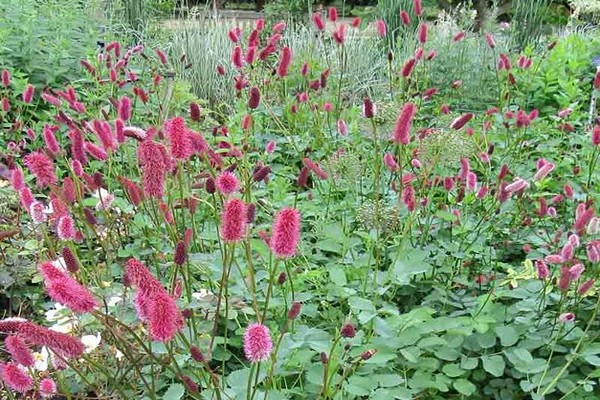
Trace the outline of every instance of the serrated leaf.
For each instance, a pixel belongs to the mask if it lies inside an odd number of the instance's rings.
[[[500,326],[495,329],[497,335],[501,342],[502,346],[506,347],[511,346],[518,342],[519,338],[518,334],[515,328],[511,326]]]
[[[170,386],[166,393],[163,395],[163,400],[180,400],[183,396],[185,392],[185,389],[183,385],[178,383],[177,383],[170,385]]]
[[[469,381],[465,379],[462,378],[455,381],[454,380],[453,386],[458,392],[466,396],[469,396],[475,393],[476,389],[477,389],[475,385]]]
[[[506,364],[503,357],[498,355],[491,356],[481,356],[484,370],[496,377],[499,377],[503,375]]]

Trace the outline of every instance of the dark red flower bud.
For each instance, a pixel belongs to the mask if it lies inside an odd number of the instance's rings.
[[[290,320],[293,320],[297,318],[300,313],[301,309],[301,303],[299,302],[293,302],[293,303],[288,312],[287,318]]]

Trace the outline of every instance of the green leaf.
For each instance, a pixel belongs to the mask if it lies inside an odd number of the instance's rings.
[[[463,355],[461,358],[460,368],[467,370],[471,370],[476,368],[478,364],[478,358],[471,357],[467,357]]]
[[[447,364],[442,368],[442,372],[448,376],[452,378],[454,378],[465,374],[466,371],[462,370],[459,366],[460,365],[456,364],[452,363],[453,364]]]
[[[506,364],[503,357],[498,355],[491,356],[481,356],[484,370],[496,377],[499,377],[503,375]]]
[[[332,282],[336,285],[341,287],[346,285],[347,283],[346,275],[342,269],[338,267],[334,267],[329,270],[329,275]]]
[[[399,374],[380,374],[375,377],[380,387],[388,388],[390,387],[394,387],[398,386],[402,384],[404,380]]]
[[[459,357],[460,353],[460,352],[453,348],[447,347],[442,347],[435,352],[435,356],[443,360],[449,361],[453,361],[457,359]]]
[[[355,310],[362,311],[367,311],[367,312],[375,314],[376,313],[376,309],[372,302],[369,300],[363,298],[357,297],[352,297],[350,298],[349,298],[348,302],[351,308]]]
[[[511,326],[498,326],[495,330],[497,335],[500,340],[501,344],[506,347],[511,346],[518,342],[519,338],[518,334],[515,328]]]
[[[456,390],[460,393],[466,396],[469,396],[475,393],[476,389],[477,389],[476,386],[469,381],[465,379],[461,378],[461,379],[456,380],[453,385]]]
[[[162,400],[178,400],[182,398],[185,392],[185,388],[182,384],[174,383],[176,384],[172,384],[164,395]]]

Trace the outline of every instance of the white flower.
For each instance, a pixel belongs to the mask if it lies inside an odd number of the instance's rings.
[[[63,257],[61,256],[56,260],[52,262],[52,265],[59,269],[63,271],[67,271],[67,268],[66,263]]]
[[[120,350],[116,349],[115,352],[115,357],[117,360],[121,360],[122,359],[124,355],[123,354]]]
[[[123,298],[119,296],[113,296],[108,299],[107,304],[109,307],[113,307],[117,305],[118,303],[123,301]]]
[[[99,210],[109,210],[115,198],[114,195],[113,195],[103,188],[99,188],[98,190],[94,192],[93,197],[98,198],[98,202],[96,205],[96,209]]]
[[[34,366],[35,369],[42,372],[47,370],[48,368],[48,362],[50,354],[48,350],[45,346],[41,348],[40,352],[34,352],[33,355],[35,361]]]
[[[90,353],[98,347],[101,341],[101,336],[99,332],[94,336],[95,335],[85,335],[81,337],[81,342],[84,344],[85,348],[85,353]]]

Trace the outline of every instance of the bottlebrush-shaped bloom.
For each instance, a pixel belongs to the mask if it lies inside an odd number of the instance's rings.
[[[195,102],[190,102],[189,107],[190,119],[193,121],[198,122],[200,119],[201,113],[200,106]]]
[[[328,12],[328,19],[332,22],[336,22],[338,18],[338,14],[337,9],[336,7],[329,7]]]
[[[351,23],[351,26],[356,29],[358,29],[360,27],[362,20],[360,17],[354,17]]]
[[[568,290],[571,282],[571,273],[569,268],[567,267],[562,267],[561,270],[559,279],[557,285],[560,291],[564,292]]]
[[[595,284],[595,280],[594,279],[590,279],[581,284],[577,290],[578,294],[581,296],[585,295],[594,285]]]
[[[401,20],[403,24],[405,27],[409,26],[411,22],[410,18],[408,14],[405,10],[401,10],[400,15]]]
[[[32,101],[35,89],[33,85],[29,84],[28,84],[25,89],[22,95],[22,99],[24,103],[30,104]]]
[[[25,187],[24,178],[24,177],[23,173],[21,169],[16,168],[12,170],[11,175],[11,184],[12,188],[16,191],[19,191]]]
[[[471,113],[466,113],[454,119],[450,126],[453,129],[458,130],[465,126],[473,117],[475,115]]]
[[[83,134],[78,129],[74,129],[69,131],[68,135],[71,141],[71,154],[72,158],[80,163],[80,165],[85,166],[88,160],[85,150],[84,143],[85,143]]]
[[[218,176],[215,181],[217,189],[219,190],[219,192],[225,195],[229,195],[239,190],[240,185],[237,177],[233,173],[229,171],[225,171]]]
[[[564,313],[559,316],[558,320],[563,323],[573,322],[575,320],[575,316],[573,313],[569,312],[565,313]]]
[[[19,194],[20,202],[23,208],[28,212],[30,212],[30,208],[34,201],[35,201],[33,195],[31,191],[28,187],[24,186],[19,192]]]
[[[40,273],[44,276],[46,291],[53,300],[67,307],[76,313],[84,313],[92,311],[98,304],[90,291],[65,273],[59,270],[50,262],[45,262],[39,265]]]
[[[34,200],[30,205],[28,212],[32,220],[35,224],[39,224],[43,223],[48,220],[48,215],[46,214],[44,205],[40,202]]]
[[[274,25],[272,29],[273,33],[280,33],[284,31],[287,25],[284,21],[280,21]]]
[[[600,125],[596,125],[593,129],[592,131],[592,135],[591,140],[592,138],[592,144],[596,146],[600,146]]]
[[[516,177],[514,181],[505,187],[505,191],[509,193],[512,193],[528,188],[529,186],[528,182],[522,179],[523,178]]]
[[[55,136],[55,129],[49,125],[45,125],[43,129],[43,137],[46,147],[51,153],[55,154],[60,151],[60,146]]]
[[[548,162],[546,162],[540,167],[534,176],[534,180],[541,180],[543,179],[555,169],[555,164]]]
[[[251,109],[255,109],[259,107],[260,101],[260,89],[257,87],[252,87],[249,91],[248,107]]]
[[[95,159],[99,161],[103,161],[107,160],[108,156],[108,153],[102,148],[98,146],[91,142],[85,142],[84,145],[85,151],[91,156]]]
[[[41,152],[34,152],[24,157],[24,163],[30,171],[36,178],[38,186],[45,187],[52,185],[56,185],[58,181],[56,176],[53,162],[48,156]]]
[[[45,378],[40,381],[39,386],[40,394],[43,396],[51,396],[55,395],[57,391],[57,387],[55,382],[50,378]]]
[[[24,393],[30,390],[33,386],[33,380],[26,372],[25,368],[21,367],[14,363],[7,363],[5,364],[0,364],[0,377],[9,388],[17,392]]]
[[[381,37],[385,37],[387,33],[387,26],[383,20],[380,19],[376,21],[376,26],[378,34]]]
[[[45,346],[63,357],[72,358],[80,357],[79,356],[84,353],[85,347],[80,340],[65,333],[54,331],[27,321],[20,324],[17,331],[29,343],[40,346]]]
[[[491,49],[494,49],[496,47],[496,43],[494,38],[492,34],[490,33],[486,33],[485,35],[486,41],[488,45]]]
[[[398,169],[398,165],[392,153],[385,153],[383,157],[383,160],[386,167],[389,171],[395,171]]]
[[[543,280],[547,279],[550,275],[550,272],[548,267],[546,263],[542,260],[537,260],[535,263],[538,279]]]
[[[325,25],[320,14],[318,13],[314,13],[312,16],[312,20],[317,30],[322,31],[325,29]]]
[[[375,106],[371,98],[369,97],[365,97],[363,103],[363,114],[365,118],[373,118],[375,115]]]
[[[416,113],[417,109],[416,105],[412,103],[406,103],[403,107],[397,119],[393,135],[393,141],[398,144],[402,144],[406,145],[410,143],[411,133],[412,121]]]
[[[168,63],[168,59],[166,55],[161,49],[157,48],[155,49],[155,53],[159,59],[159,60],[161,63],[161,64],[165,65]]]
[[[404,187],[401,194],[402,200],[409,212],[413,212],[416,208],[415,192],[413,187],[410,185]]]
[[[425,44],[427,42],[428,36],[428,26],[426,23],[422,23],[419,25],[418,32],[418,40],[421,44]]]
[[[71,273],[76,273],[79,269],[79,261],[75,254],[73,252],[69,247],[63,247],[61,254],[64,260],[65,265],[67,270]]]
[[[142,142],[138,148],[137,154],[142,167],[143,183],[143,187],[144,195],[148,197],[162,198],[164,191],[164,182],[166,173],[170,166],[170,161],[166,149],[162,144],[154,142],[150,137]]]
[[[135,286],[137,289],[135,303],[139,318],[144,321],[148,322],[150,336],[154,340],[164,342],[171,340],[176,333],[180,330],[183,325],[183,316],[177,307],[175,301],[168,293],[161,284],[148,270],[145,265],[138,260],[132,258],[126,263],[124,281],[126,284]]]
[[[92,126],[92,130],[99,140],[102,146],[107,152],[116,149],[116,145],[113,137],[110,124],[108,122],[99,120],[94,120]]]
[[[123,121],[128,121],[131,117],[131,109],[132,105],[130,97],[124,96],[119,100],[118,109],[118,117]]]
[[[1,75],[1,79],[2,85],[6,88],[10,87],[11,75],[9,71],[5,69],[5,70],[2,71]]]
[[[225,203],[221,218],[221,237],[224,241],[229,242],[239,241],[243,238],[245,231],[247,216],[246,204],[241,200],[236,198],[232,198]]]
[[[150,337],[155,341],[166,342],[172,339],[175,335],[183,326],[183,317],[174,300],[166,291],[162,290],[155,293],[148,293],[150,297],[146,300],[148,306],[146,310],[147,314]]]
[[[279,257],[285,258],[294,256],[296,252],[300,238],[300,214],[295,208],[284,208],[277,213],[272,229],[272,235],[270,241],[270,247],[274,254]]]
[[[240,46],[235,46],[232,51],[231,58],[231,62],[234,68],[238,69],[242,69],[244,65],[243,61],[243,57],[242,50]]]
[[[586,208],[584,203],[582,207],[581,206],[582,212],[576,213],[576,217],[575,222],[573,228],[576,233],[581,234],[595,215],[595,211],[592,207]]]
[[[243,341],[244,352],[247,359],[253,363],[265,361],[269,358],[273,347],[269,328],[259,323],[255,323],[248,326],[244,334]]]
[[[31,351],[27,345],[20,337],[15,335],[10,335],[5,340],[5,345],[6,349],[9,353],[15,362],[26,367],[32,367],[35,363],[33,355]]]
[[[339,45],[343,45],[345,43],[345,39],[346,25],[344,24],[340,24],[334,32],[333,31],[332,37],[335,42]]]
[[[58,220],[57,228],[56,228],[59,239],[64,241],[71,240],[75,240],[77,237],[77,230],[73,218],[68,214],[61,216]]]
[[[291,63],[292,55],[291,49],[286,46],[282,48],[281,55],[279,63],[277,70],[277,75],[282,78],[286,76],[287,76],[289,67]]]
[[[421,0],[413,0],[414,11],[417,16],[421,16],[423,12],[423,9]]]
[[[457,33],[453,36],[453,41],[455,42],[459,42],[463,40],[466,34],[464,31],[461,31]]]
[[[337,122],[337,130],[339,135],[340,133],[340,136],[344,136],[344,137],[348,135],[348,128],[346,123],[343,119],[339,119]]]
[[[185,124],[185,120],[181,117],[176,117],[165,122],[165,132],[170,144],[171,155],[177,159],[187,159],[193,152],[191,148],[188,131]]]
[[[571,281],[574,281],[579,280],[585,269],[584,265],[581,263],[577,263],[569,268],[569,272]]]
[[[416,64],[417,59],[415,58],[409,58],[404,64],[401,70],[401,76],[404,78],[408,78],[411,74]]]

